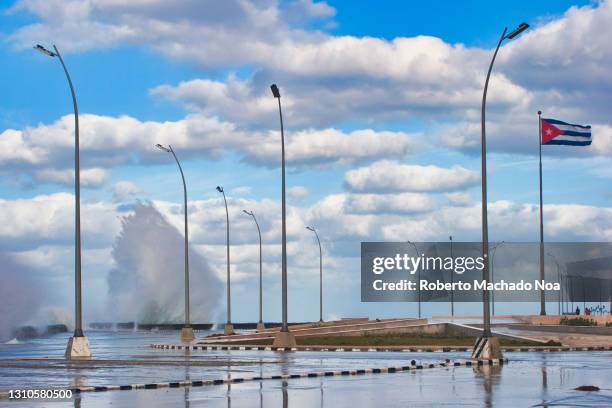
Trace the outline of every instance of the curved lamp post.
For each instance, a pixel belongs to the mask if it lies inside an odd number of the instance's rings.
[[[217,185],[216,190],[223,195],[224,202],[226,211],[226,243],[227,265],[227,321],[224,328],[224,333],[227,335],[233,334],[234,330],[231,321],[231,297],[230,274],[230,249],[229,226],[229,215],[226,197],[224,193],[223,187]]]
[[[455,269],[451,270],[451,317],[454,317],[454,292],[453,288],[454,278],[454,270]],[[454,266],[453,245],[453,239],[452,234],[450,237],[449,235],[450,247],[450,256],[452,260]]]
[[[563,296],[563,288],[561,276],[560,265],[555,255],[550,252],[546,253],[552,258],[555,263],[557,267],[557,276],[559,281],[560,287],[561,288],[558,297],[558,314],[561,315],[561,307]]]
[[[43,54],[53,58],[57,57],[61,64],[67,79],[70,90],[73,103],[75,126],[75,159],[74,163],[75,171],[75,276],[75,328],[74,335],[69,340],[65,354],[65,358],[87,358],[91,357],[91,353],[87,337],[84,335],[82,325],[82,285],[81,274],[82,270],[81,251],[81,233],[80,210],[80,154],[79,121],[78,108],[76,96],[72,81],[66,66],[60,53],[54,44],[52,52],[38,43],[34,48]]]
[[[481,178],[482,200],[482,255],[484,260],[483,275],[483,281],[489,283],[489,262],[487,204],[487,180],[486,157],[486,129],[485,124],[487,91],[491,72],[499,49],[503,41],[507,39],[513,39],[519,35],[529,27],[527,23],[522,23],[514,30],[507,35],[507,28],[504,29],[495,50],[487,72],[483,93],[481,109]],[[499,342],[491,343],[488,339],[492,337],[490,325],[490,315],[489,292],[485,288],[483,291],[483,320],[484,325],[482,337],[478,339],[472,355],[473,358],[498,358],[502,355],[499,346]]]
[[[495,284],[494,271],[494,259],[497,248],[501,246],[505,243],[505,241],[501,241],[494,245],[493,250],[492,248],[491,265],[491,282]],[[492,314],[494,317],[495,313],[495,301],[494,294],[494,290],[491,294]]]
[[[485,82],[483,93],[481,109],[481,178],[482,200],[482,254],[484,259],[483,280],[489,282],[488,237],[487,200],[486,146],[486,100],[489,81],[493,66],[500,47],[504,40],[514,38],[527,29],[529,25],[525,23],[521,23],[515,30],[507,35],[507,28],[504,29],[498,43],[489,66]],[[489,294],[488,290],[483,290],[483,308],[484,326],[483,337],[491,337],[490,322],[490,315]]]
[[[185,321],[184,326],[181,331],[181,341],[189,342],[194,339],[194,335],[192,327],[190,325],[190,310],[189,287],[189,255],[188,232],[188,220],[187,197],[187,191],[185,177],[180,163],[171,145],[167,147],[160,144],[154,145],[160,150],[172,154],[178,166],[183,185],[184,199],[184,268],[185,308]]]
[[[419,268],[417,272],[417,277],[418,283],[417,281],[418,302],[418,317],[420,320],[421,316],[421,293],[420,286],[421,268]],[[418,249],[415,243],[411,241],[406,241],[413,246],[417,259],[419,255]]]
[[[263,321],[263,306],[262,273],[262,241],[260,228],[256,218],[253,211],[242,210],[244,213],[252,217],[256,225],[258,233],[259,239],[259,320],[257,326],[258,331],[265,329],[265,325]]]
[[[319,323],[323,323],[323,285],[322,264],[322,252],[320,240],[317,231],[312,227],[308,226],[305,228],[313,232],[314,232],[315,235],[318,243],[320,255],[320,316]]]
[[[290,333],[288,325],[288,310],[287,277],[287,259],[286,236],[286,216],[285,159],[285,153],[284,130],[281,103],[281,97],[279,89],[276,84],[272,84],[270,88],[274,98],[278,100],[281,136],[281,160],[282,176],[281,180],[282,210],[282,296],[282,325],[280,331],[275,338],[274,345],[277,347],[293,347],[295,344],[295,337]]]

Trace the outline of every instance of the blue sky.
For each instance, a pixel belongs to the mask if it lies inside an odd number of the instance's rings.
[[[55,43],[63,54],[76,88],[84,131],[83,169],[89,169],[83,194],[87,214],[97,220],[84,230],[89,319],[100,318],[113,298],[107,279],[109,269],[123,267],[111,252],[121,229],[120,217],[128,215],[134,202],[151,202],[180,232],[181,189],[172,158],[152,150],[155,143],[172,143],[182,159],[192,202],[193,248],[206,259],[214,276],[222,280],[224,268],[222,223],[223,213],[215,185],[224,185],[230,199],[235,258],[236,320],[250,321],[249,306],[256,270],[253,228],[239,213],[246,206],[262,213],[267,252],[268,311],[278,320],[278,224],[275,213],[280,193],[276,149],[278,122],[269,84],[277,81],[283,93],[288,138],[291,240],[290,267],[296,291],[302,285],[313,294],[293,299],[292,318],[307,321],[315,290],[316,252],[305,224],[317,225],[325,247],[331,286],[327,315],[394,315],[415,305],[359,305],[355,283],[342,288],[342,282],[356,278],[360,240],[445,240],[451,233],[459,240],[478,240],[479,183],[479,100],[487,64],[501,30],[525,21],[533,25],[527,34],[502,48],[489,93],[489,195],[492,240],[534,241],[538,238],[533,216],[537,202],[537,108],[558,119],[594,125],[594,144],[590,149],[545,148],[544,169],[547,236],[552,240],[608,240],[612,235],[610,200],[612,125],[604,107],[609,103],[611,53],[602,39],[612,8],[609,2],[570,1],[442,2],[433,7],[427,2],[271,1],[201,5],[191,0],[181,0],[171,7],[159,1],[125,6],[102,2],[95,6],[76,0],[5,2],[0,17],[0,57],[2,64],[0,111],[0,200],[6,214],[0,242],[12,242],[4,252],[33,268],[52,260],[57,281],[71,282],[70,219],[57,214],[70,214],[70,182],[71,101],[60,64],[31,50],[30,45]],[[223,316],[223,307],[202,313],[207,319]],[[70,302],[49,306],[70,311]],[[380,203],[398,201],[391,211]],[[429,180],[423,188],[412,178]]]

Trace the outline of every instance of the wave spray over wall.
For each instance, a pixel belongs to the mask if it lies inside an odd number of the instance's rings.
[[[109,312],[116,321],[135,321],[139,323],[180,323],[184,321],[184,235],[168,222],[157,209],[150,204],[135,204],[133,213],[123,218],[121,231],[114,244],[112,254],[116,266],[108,274],[109,300]],[[215,314],[215,310],[219,303],[222,288],[220,281],[209,268],[205,259],[190,245],[189,252],[190,274],[190,311],[192,323],[210,322]]]

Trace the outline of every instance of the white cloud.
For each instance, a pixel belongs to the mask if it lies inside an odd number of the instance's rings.
[[[8,38],[24,48],[40,38],[54,38],[67,47],[67,51],[128,44],[150,47],[172,58],[193,60],[207,67],[253,67],[253,76],[245,81],[230,74],[225,82],[199,79],[153,88],[153,94],[179,101],[190,109],[247,127],[267,127],[276,122],[276,107],[271,101],[268,87],[273,80],[280,81],[288,124],[297,128],[329,126],[344,120],[377,121],[401,118],[432,118],[440,123],[462,121],[440,129],[446,146],[470,151],[477,144],[479,107],[485,70],[491,57],[491,50],[447,43],[438,38],[425,36],[387,40],[369,37],[335,36],[323,32],[291,26],[290,10],[298,10],[307,17],[326,18],[333,16],[333,8],[323,2],[296,1],[286,7],[275,2],[256,3],[247,1],[199,2],[180,0],[170,5],[158,0],[132,2],[100,1],[20,0],[12,10],[34,14],[40,21],[18,29]],[[528,148],[532,131],[526,131],[538,109],[570,121],[596,123],[605,136],[610,125],[607,107],[611,104],[612,53],[606,42],[612,10],[612,2],[603,1],[587,6],[570,8],[563,16],[534,26],[521,36],[503,46],[493,73],[488,96],[489,124],[492,150],[533,154]],[[37,160],[37,153],[10,149],[1,154],[30,155],[19,160]],[[608,155],[609,136],[606,145],[594,146],[587,154]],[[198,46],[193,46],[191,38],[199,38]]]
[[[309,193],[308,189],[303,186],[294,186],[287,189],[287,194],[289,198],[299,203],[309,195]]]
[[[318,130],[310,129],[292,133],[286,143],[286,157],[288,165],[305,164],[321,164],[338,163],[342,164],[384,157],[404,157],[413,150],[414,144],[408,134],[401,132],[390,132],[386,131],[378,132],[369,129],[352,131],[348,134],[336,129],[330,129]],[[272,132],[257,144],[250,144],[246,146],[247,156],[256,163],[265,164],[280,162],[279,140],[280,136]]]
[[[169,122],[141,121],[128,116],[112,117],[89,114],[81,114],[81,160],[83,183],[89,186],[99,186],[104,182],[107,169],[117,165],[132,164],[145,164],[167,162],[167,158],[153,147],[156,143],[171,144],[181,159],[199,158],[218,159],[226,151],[238,152],[248,161],[257,165],[274,166],[280,162],[280,132],[247,132],[233,124],[195,114],[178,121]],[[286,132],[286,155],[289,166],[296,167],[312,165],[320,166],[349,163],[358,160],[373,160],[383,157],[404,157],[415,148],[411,136],[402,132],[379,132],[368,129],[358,130],[348,133],[332,129],[310,129],[298,132]],[[73,130],[72,115],[67,115],[51,124],[43,124],[20,131],[10,129],[0,133],[0,153],[6,145],[11,147],[6,155],[0,157],[0,169],[32,174],[38,181],[70,184],[72,179]],[[31,152],[27,154],[16,153],[20,151]]]
[[[475,184],[479,179],[478,173],[459,166],[455,166],[451,168],[444,168],[436,166],[407,165],[392,161],[382,160],[367,166],[351,170],[346,173],[345,180],[347,187],[353,191],[366,192],[424,192],[453,191],[467,188]]]
[[[74,238],[74,195],[65,193],[57,193],[53,194],[36,196],[30,199],[0,200],[0,240],[5,248],[29,248],[36,247],[42,243],[55,244],[63,244],[71,242]],[[98,247],[102,245],[108,245],[114,238],[119,229],[120,223],[116,216],[118,212],[112,204],[103,202],[82,202],[82,232],[83,240],[87,242],[90,247]]]
[[[345,208],[348,213],[382,214],[387,213],[413,213],[426,211],[430,211],[434,206],[434,201],[425,194],[413,193],[402,193],[398,194],[349,194],[345,203]]]
[[[144,193],[138,186],[131,182],[127,181],[118,181],[113,187],[113,195],[114,201],[119,202],[136,197],[138,195]]]
[[[472,201],[469,192],[454,192],[450,193],[447,193],[446,196],[449,200],[450,204],[458,206],[464,206],[469,205]]]
[[[73,186],[75,181],[75,172],[71,169],[65,169],[61,170],[51,168],[47,169],[42,169],[35,172],[34,174],[37,180],[44,182],[60,183],[60,184]],[[88,168],[81,170],[80,175],[81,185],[84,187],[98,187],[104,184],[107,174],[106,170],[99,168]]]

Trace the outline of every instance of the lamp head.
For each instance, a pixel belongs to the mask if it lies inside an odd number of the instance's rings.
[[[39,44],[38,44],[32,48],[48,56],[53,57],[57,56],[57,54],[47,49],[41,45]]]
[[[253,216],[253,213],[243,209],[243,212],[248,215]]]
[[[524,22],[522,23],[520,23],[518,27],[513,31],[506,36],[506,38],[511,39],[515,38],[516,37],[522,33],[524,31],[529,28],[529,24],[528,24]]]
[[[274,97],[276,98],[280,98],[280,92],[278,86],[276,84],[272,84],[270,87]]]
[[[306,226],[306,230],[307,229],[314,232],[315,231],[314,228],[310,227],[311,226]]]
[[[168,153],[172,151],[171,150],[167,148],[160,144],[156,144],[155,146],[159,149],[163,151],[168,152]]]
[[[219,186],[217,186],[216,189],[218,192],[223,193],[224,191],[223,187]]]

